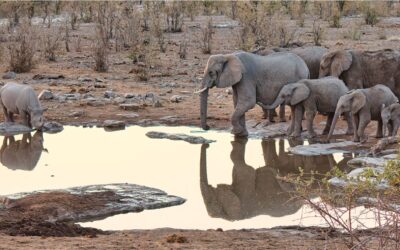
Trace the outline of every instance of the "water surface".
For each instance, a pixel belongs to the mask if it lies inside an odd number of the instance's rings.
[[[223,228],[228,229],[251,228],[262,228],[287,225],[321,225],[322,220],[306,209],[300,203],[290,199],[290,193],[294,188],[276,177],[298,172],[298,168],[302,167],[307,172],[311,171],[326,172],[336,165],[344,169],[349,158],[339,154],[309,157],[292,155],[287,152],[288,147],[297,143],[285,140],[234,139],[229,133],[211,131],[204,133],[197,128],[183,127],[145,127],[133,126],[121,131],[107,132],[100,128],[66,127],[64,131],[58,134],[32,134],[31,138],[16,137],[3,139],[0,174],[0,195],[44,189],[57,189],[83,185],[117,183],[132,183],[161,189],[170,194],[179,196],[188,200],[183,205],[161,209],[114,216],[102,220],[81,224],[102,229],[146,229],[166,227],[193,229]],[[146,138],[145,133],[149,131],[156,131],[197,135],[217,141],[209,145],[193,145],[186,142]]]

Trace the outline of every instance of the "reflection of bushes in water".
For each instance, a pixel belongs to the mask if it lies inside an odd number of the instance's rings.
[[[367,169],[355,179],[351,179],[342,171],[335,167],[327,176],[320,180],[312,176],[306,179],[302,178],[304,174],[303,172],[296,176],[292,176],[286,180],[296,186],[296,192],[294,192],[294,197],[302,200],[311,208],[321,216],[329,227],[333,229],[339,228],[349,235],[343,239],[350,248],[358,247],[362,249],[368,248],[368,241],[365,241],[365,237],[370,236],[370,230],[362,221],[363,215],[372,214],[372,220],[376,226],[373,237],[378,241],[379,249],[383,249],[395,247],[397,249],[398,242],[400,218],[400,210],[398,204],[400,200],[400,161],[390,161],[386,166],[384,172],[376,171],[372,168]],[[331,186],[328,180],[333,177],[340,178],[346,186],[339,188]],[[377,186],[386,182],[389,184],[387,189],[383,190]],[[363,205],[365,205],[364,211],[355,213],[354,209]],[[311,197],[321,197],[317,200]]]

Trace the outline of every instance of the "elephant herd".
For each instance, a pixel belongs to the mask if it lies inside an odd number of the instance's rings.
[[[257,104],[262,107],[265,117],[272,121],[275,108],[280,107],[279,117],[281,121],[285,121],[284,104],[291,107],[291,123],[288,130],[288,135],[296,137],[301,135],[303,118],[305,117],[307,130],[309,137],[316,137],[313,127],[313,121],[317,112],[327,116],[327,121],[323,133],[329,140],[332,136],[339,117],[343,114],[347,124],[347,134],[353,134],[353,141],[365,141],[367,137],[364,133],[366,127],[371,120],[378,122],[376,137],[386,136],[386,128],[389,136],[395,136],[400,125],[400,105],[397,100],[400,95],[400,51],[388,49],[376,51],[338,50],[330,52],[325,48],[315,46],[293,49],[263,49],[252,52],[238,52],[230,54],[211,55],[205,68],[201,90],[197,91],[201,94],[200,112],[201,126],[205,130],[209,129],[207,122],[207,102],[209,89],[215,87],[219,88],[232,87],[234,107],[234,111],[231,118],[232,127],[232,133],[237,136],[248,136],[245,121],[245,113]]]

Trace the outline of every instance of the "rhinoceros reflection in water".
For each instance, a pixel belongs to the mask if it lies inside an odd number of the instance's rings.
[[[10,169],[17,170],[17,169],[30,171],[35,168],[41,156],[43,149],[43,133],[38,131],[32,137],[30,133],[24,134],[21,140],[15,140],[14,136],[6,136],[4,137],[2,146],[0,150],[0,163]]]
[[[249,218],[259,215],[268,215],[276,217],[280,217],[292,214],[298,211],[302,205],[300,201],[292,199],[290,192],[295,190],[293,186],[276,178],[279,175],[284,175],[291,173],[297,173],[299,166],[303,168],[305,172],[313,170],[322,173],[329,171],[333,166],[337,165],[332,155],[318,156],[303,156],[291,155],[284,151],[284,140],[279,140],[279,154],[276,153],[275,140],[263,141],[262,146],[266,166],[255,169],[245,163],[245,150],[247,139],[235,139],[232,143],[231,159],[233,163],[232,178],[232,185],[218,184],[216,188],[208,184],[206,153],[208,145],[204,143],[201,148],[200,171],[200,182],[203,199],[209,215],[212,217],[222,218],[231,221]],[[339,163],[339,168],[349,160],[346,158]]]

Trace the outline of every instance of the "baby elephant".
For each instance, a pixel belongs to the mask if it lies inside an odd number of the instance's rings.
[[[316,134],[313,128],[313,121],[317,112],[328,114],[328,118],[326,124],[323,134],[328,134],[339,98],[347,93],[348,89],[342,80],[334,77],[327,77],[319,79],[305,79],[295,83],[285,85],[280,91],[273,104],[269,105],[258,104],[265,108],[274,108],[282,102],[292,107],[292,115],[295,114],[288,132],[288,134],[296,137],[301,135],[301,125],[304,112],[306,113],[306,121],[308,133],[310,137],[315,137]],[[348,124],[348,133],[353,133],[353,126],[349,112],[346,113]]]
[[[355,128],[354,133],[353,141],[358,142],[361,140],[365,141],[364,131],[366,127],[371,120],[378,121],[376,136],[378,138],[382,137],[382,126],[381,109],[382,105],[388,106],[399,101],[398,99],[388,87],[379,84],[369,88],[353,90],[340,98],[338,102],[330,131],[328,137],[328,141],[333,133],[337,121],[340,115],[344,112],[348,112],[350,111],[353,117],[354,127]]]
[[[13,114],[19,114],[21,117],[24,125],[33,128],[41,129],[44,123],[43,118],[43,114],[44,110],[41,106],[37,96],[33,89],[30,86],[21,84],[13,83],[8,83],[0,89],[0,104],[4,112],[6,122],[14,122]]]
[[[382,105],[381,118],[382,118],[383,126],[383,136],[387,135],[386,134],[386,128],[388,128],[389,134],[389,136],[396,136],[397,134],[398,129],[400,126],[400,104],[398,103],[394,103],[388,106]]]

